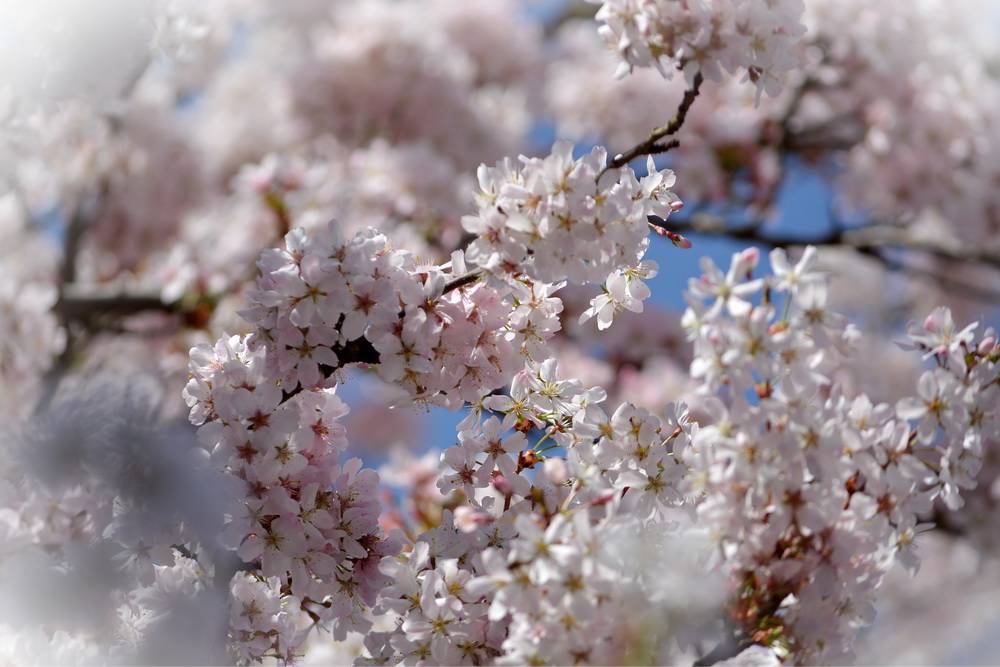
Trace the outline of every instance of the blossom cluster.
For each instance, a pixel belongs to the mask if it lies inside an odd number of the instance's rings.
[[[236,573],[233,609],[246,611],[231,628],[233,643],[244,659],[293,658],[300,642],[293,619],[300,611],[332,628],[336,637],[371,628],[371,614],[395,617],[394,631],[369,632],[365,646],[371,660],[455,662],[622,661],[643,651],[667,660],[681,655],[692,631],[676,611],[692,604],[682,585],[656,586],[640,556],[651,544],[621,550],[625,535],[644,535],[682,561],[691,554],[678,546],[679,527],[695,515],[733,586],[737,618],[754,642],[800,659],[842,660],[861,626],[871,621],[874,592],[892,561],[915,569],[914,540],[934,496],[954,497],[981,456],[981,441],[965,435],[967,421],[977,436],[995,438],[990,414],[996,393],[995,335],[976,345],[970,328],[957,333],[949,315],[938,311],[914,338],[942,366],[920,383],[920,398],[875,406],[864,394],[849,399],[829,376],[833,360],[851,349],[857,331],[828,309],[826,276],[815,271],[816,251],[810,247],[794,266],[779,249],[770,256],[776,277],[752,279],[760,252],[738,252],[726,274],[705,259],[683,320],[696,344],[691,373],[706,394],[724,394],[701,405],[702,425],[691,420],[684,405],[670,406],[662,419],[628,403],[607,415],[602,390],[559,377],[554,358],[543,362],[560,303],[552,283],[531,273],[538,253],[524,251],[509,263],[493,262],[503,281],[445,283],[466,274],[461,252],[445,267],[419,265],[372,230],[344,242],[333,224],[325,234],[288,233],[285,250],[265,251],[247,317],[257,331],[196,349],[186,396],[213,466],[231,474],[240,486],[222,539],[246,561],[259,563],[259,574]],[[473,407],[454,444],[441,454],[440,492],[463,500],[393,560],[398,544],[380,538],[375,472],[337,459],[347,443],[337,421],[347,410],[334,393],[339,367],[358,362],[377,364],[381,379],[403,385],[418,400]],[[628,613],[638,598],[670,622],[655,629]],[[786,298],[781,314],[772,298]],[[951,385],[939,376],[951,368]],[[489,394],[507,384],[508,394]]]
[[[381,565],[395,583],[386,589],[379,610],[396,618],[396,631],[371,636],[366,644],[371,660],[400,662],[531,664],[618,663],[645,655],[668,661],[679,657],[677,639],[710,616],[718,599],[690,588],[696,536],[678,529],[685,500],[680,490],[686,469],[680,459],[693,427],[680,405],[662,419],[626,403],[609,416],[600,406],[604,391],[583,388],[578,381],[559,379],[554,359],[540,364],[531,362],[513,379],[509,395],[486,396],[459,427],[458,442],[442,454],[439,487],[443,492],[460,491],[464,500],[438,526],[419,535],[409,551]],[[676,568],[671,576],[664,576],[657,563],[668,557]]]
[[[369,626],[365,612],[375,603],[377,592],[387,583],[376,564],[398,548],[392,541],[383,539],[379,523],[378,475],[371,469],[362,470],[359,458],[340,464],[338,455],[348,446],[344,430],[337,422],[348,410],[332,390],[316,389],[285,397],[280,382],[267,373],[266,347],[253,345],[247,337],[233,337],[192,350],[192,378],[184,391],[193,423],[200,424],[198,438],[208,450],[210,466],[226,473],[232,487],[226,522],[221,535],[222,545],[235,550],[245,562],[257,564],[250,573],[237,572],[233,584],[233,623],[230,636],[241,659],[259,660],[266,654],[290,661],[299,642],[294,611],[298,606],[317,622],[325,622],[339,638],[350,630],[363,631]],[[268,607],[281,606],[280,616]]]
[[[547,30],[519,0],[317,0],[297,3],[101,0],[114,24],[105,49],[82,48],[107,32],[76,10],[50,21],[36,8],[16,12],[14,24],[42,36],[16,86],[0,89],[0,264],[0,381],[5,426],[0,446],[0,663],[293,663],[329,635],[341,664],[365,651],[359,663],[532,664],[703,662],[734,620],[748,661],[845,662],[891,564],[917,570],[916,546],[928,516],[987,552],[995,539],[998,425],[998,336],[940,308],[907,332],[926,369],[881,395],[864,374],[844,370],[885,341],[831,311],[832,293],[811,248],[794,264],[779,250],[770,255],[776,275],[757,279],[758,251],[737,253],[728,271],[706,261],[683,320],[695,348],[689,374],[679,318],[627,318],[604,336],[619,314],[641,312],[658,265],[646,258],[650,230],[684,248],[691,244],[660,225],[680,205],[670,169],[610,167],[603,147],[575,159],[571,143],[532,147],[533,114],[555,115],[559,135],[633,145],[677,110],[685,129],[666,144],[689,205],[701,198],[759,221],[776,201],[792,156],[844,159],[835,182],[845,201],[909,231],[934,254],[988,258],[995,249],[996,83],[968,24],[989,2],[810,0],[599,0],[600,34],[571,7]],[[471,410],[440,453],[396,474],[415,489],[392,497],[375,471],[348,457],[342,381],[356,369],[393,396],[384,404]],[[134,375],[152,365],[183,392],[198,435],[171,404],[140,390]],[[621,62],[617,87],[594,71],[607,60],[601,37]],[[478,210],[466,217],[473,165],[525,153],[479,169]],[[557,338],[561,314],[567,322],[598,320],[594,331]],[[378,425],[409,445],[416,440],[389,418]],[[572,292],[565,283],[602,286],[597,297]],[[386,508],[395,502],[418,515],[415,524]],[[114,384],[94,370],[117,370]]]
[[[973,489],[988,447],[1000,440],[1000,377],[998,337],[995,329],[989,328],[980,334],[975,333],[981,323],[975,322],[961,329],[957,327],[949,310],[939,306],[921,324],[911,323],[907,332],[914,348],[924,352],[924,359],[934,359],[935,368],[923,372],[917,384],[917,396],[901,399],[896,406],[897,415],[904,419],[919,420],[915,433],[915,441],[925,446],[934,446],[940,455],[938,475],[941,487],[941,498],[951,511],[960,508],[964,502],[961,494],[963,489]]]
[[[791,49],[806,32],[800,20],[805,7],[802,0],[786,0],[762,3],[745,0],[678,2],[663,0],[644,2],[633,0],[589,0],[595,4],[602,4],[595,17],[604,24],[599,30],[605,41],[622,60],[619,76],[631,71],[633,67],[655,67],[665,76],[670,76],[674,68],[682,70],[689,81],[699,72],[710,80],[721,82],[724,70],[732,75],[742,71],[756,84],[758,100],[762,90],[772,95],[781,91],[780,76],[800,63]]]
[[[910,334],[921,349],[938,360],[938,368],[925,372],[918,385],[919,397],[899,400],[896,405],[874,404],[864,393],[849,397],[831,376],[837,357],[850,352],[857,333],[844,317],[828,309],[827,275],[816,271],[817,252],[809,247],[794,266],[779,248],[770,255],[776,276],[752,279],[760,254],[754,247],[735,255],[725,275],[708,259],[703,261],[704,276],[691,282],[688,309],[683,319],[696,348],[691,374],[701,380],[707,424],[692,436],[685,460],[692,469],[690,492],[704,495],[697,508],[699,523],[714,537],[717,561],[727,569],[734,582],[736,615],[753,640],[804,661],[839,662],[849,659],[858,631],[874,619],[873,593],[895,560],[914,573],[919,563],[914,550],[914,537],[928,526],[918,523],[939,494],[952,506],[960,502],[959,489],[970,486],[981,459],[983,440],[998,437],[996,335],[991,330],[980,343],[973,340],[974,325],[958,331],[946,309],[936,310],[923,327],[911,327]]]
[[[339,420],[348,410],[335,393],[339,369],[349,364],[375,364],[382,380],[405,387],[415,400],[455,406],[483,400],[483,396],[506,383],[525,358],[547,356],[546,341],[558,327],[559,300],[551,296],[552,288],[523,279],[503,287],[502,293],[481,282],[446,289],[447,278],[466,275],[462,253],[456,253],[447,267],[415,264],[410,254],[394,250],[385,237],[371,230],[345,242],[333,222],[325,233],[308,237],[301,228],[288,232],[284,249],[265,250],[258,265],[261,271],[244,315],[256,328],[253,334],[223,338],[214,346],[203,344],[192,350],[192,376],[184,393],[212,467],[230,475],[235,486],[222,541],[248,562],[259,564],[260,579],[236,584],[253,601],[261,590],[279,591],[292,602],[278,619],[262,612],[240,622],[260,622],[251,628],[234,628],[234,642],[245,659],[259,659],[264,655],[293,656],[297,645],[294,607],[332,627],[336,638],[369,627],[368,611],[385,581],[375,564],[397,547],[380,537],[377,475],[354,459],[341,466],[338,456],[348,445]]]
[[[979,243],[994,249],[994,191],[982,185],[997,169],[995,157],[998,87],[989,65],[996,60],[996,42],[984,17],[993,10],[980,0],[968,0],[959,6],[939,0],[915,3],[897,0],[873,3],[862,0],[818,0],[800,5],[793,19],[801,24],[785,55],[796,62],[781,78],[785,95],[756,97],[740,81],[739,70],[716,65],[717,77],[704,74],[722,85],[704,86],[685,123],[687,136],[675,156],[684,166],[684,198],[687,204],[740,199],[746,191],[731,187],[745,179],[752,184],[751,216],[771,208],[789,156],[800,156],[810,163],[821,155],[842,165],[830,180],[845,210],[879,221],[905,220],[923,241]],[[594,38],[591,25],[566,25],[558,36],[564,54],[554,65],[549,98],[561,132],[572,138],[602,139],[614,146],[635,143],[666,120],[659,109],[676,107],[684,92],[683,81],[658,82],[655,70],[636,67],[630,75],[612,84],[603,42]],[[607,2],[601,11],[611,14],[604,29],[613,48],[623,34],[626,53],[641,51],[648,32],[671,44],[689,34],[697,35],[698,52],[732,48],[740,37],[709,41],[713,31],[735,30],[725,18],[737,4],[762,16],[792,3],[682,2]],[[665,49],[659,57],[669,74],[674,55]],[[777,93],[777,79],[762,77],[757,86],[770,84]],[[921,66],[912,76],[898,76],[915,64]],[[648,65],[659,50],[644,51]],[[768,26],[767,20],[755,19],[753,25]],[[698,65],[687,67],[689,81]],[[657,22],[661,14],[675,18]]]
[[[327,233],[308,238],[302,229],[293,230],[286,238],[286,249],[265,251],[261,261],[258,288],[247,296],[251,306],[244,314],[258,328],[252,344],[267,347],[267,373],[279,380],[284,391],[336,386],[336,369],[353,362],[377,363],[380,378],[401,385],[417,400],[456,408],[504,385],[520,366],[522,355],[546,355],[545,341],[558,329],[559,300],[550,296],[553,289],[529,280],[518,280],[498,291],[480,282],[449,288],[449,279],[462,280],[467,273],[462,252],[456,252],[446,267],[417,264],[410,254],[393,249],[383,235],[374,232],[360,233],[349,241],[340,240],[336,225],[331,224]]]
[[[642,260],[648,246],[649,216],[665,218],[683,205],[671,188],[676,180],[671,169],[657,170],[651,157],[647,162],[647,175],[638,180],[631,168],[607,169],[607,151],[600,146],[578,159],[574,159],[572,143],[559,140],[546,158],[522,158],[518,168],[508,158],[491,168],[483,165],[478,169],[480,212],[461,219],[465,229],[476,236],[467,250],[467,261],[499,277],[523,274],[530,279],[547,283],[604,284],[603,295],[596,298],[589,316],[598,315],[601,328],[609,327],[613,314],[626,310],[640,311],[649,292],[642,280],[656,274],[656,262]],[[686,243],[680,236],[675,243]]]

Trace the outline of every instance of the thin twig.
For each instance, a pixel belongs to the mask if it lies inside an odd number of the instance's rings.
[[[985,265],[1000,269],[1000,255],[996,251],[984,250],[978,246],[954,243],[946,246],[926,239],[915,238],[907,229],[884,224],[877,224],[859,228],[847,228],[837,227],[819,235],[791,237],[764,233],[759,226],[735,228],[726,226],[724,221],[719,225],[696,221],[707,219],[714,222],[720,221],[714,216],[700,212],[689,221],[671,217],[668,225],[660,218],[651,217],[650,222],[677,231],[685,231],[724,236],[736,239],[749,240],[776,247],[815,245],[819,246],[840,245],[857,249],[866,248],[878,249],[891,247],[926,252],[942,259],[965,263]]]
[[[482,268],[469,271],[462,275],[452,279],[445,284],[443,289],[442,294],[448,293],[456,289],[463,287],[476,281],[486,273]]]
[[[616,169],[626,165],[634,159],[638,157],[666,152],[679,145],[679,140],[672,140],[666,143],[659,143],[662,139],[675,134],[680,130],[684,123],[688,112],[699,93],[703,80],[703,75],[699,71],[694,77],[691,88],[687,89],[674,117],[665,125],[652,131],[645,140],[623,153],[613,158],[603,170],[599,176],[612,169]]]
[[[715,217],[700,214],[688,222],[671,217],[668,225],[662,219],[651,216],[650,222],[655,225],[668,227],[675,232],[698,233],[749,241],[772,247],[830,246],[845,247],[874,258],[889,269],[932,279],[941,285],[985,301],[994,302],[1000,301],[1000,292],[956,279],[945,272],[937,272],[886,256],[885,250],[893,249],[919,251],[947,261],[971,265],[980,265],[1000,269],[1000,255],[974,246],[954,244],[946,247],[924,239],[914,238],[904,229],[886,225],[876,225],[858,229],[833,228],[824,233],[808,237],[798,236],[794,237],[765,233],[761,227],[756,225],[734,228],[726,226],[724,220],[718,225],[695,222],[699,217],[718,222]]]

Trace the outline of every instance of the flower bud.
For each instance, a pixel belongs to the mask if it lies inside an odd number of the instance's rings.
[[[978,346],[977,351],[980,356],[987,356],[992,352],[997,343],[996,337],[988,336],[981,341]]]
[[[680,248],[685,249],[690,249],[693,245],[691,241],[685,237],[681,235],[668,232],[667,234],[670,239],[674,245]]]
[[[492,474],[491,484],[505,497],[510,497],[513,493],[513,484],[499,471],[494,471]]]

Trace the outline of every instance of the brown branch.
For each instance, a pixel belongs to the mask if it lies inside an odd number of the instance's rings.
[[[686,91],[675,116],[665,125],[652,131],[645,140],[623,153],[613,158],[603,170],[600,175],[609,170],[619,168],[626,165],[634,159],[638,157],[666,152],[679,145],[679,141],[675,139],[665,143],[659,143],[662,139],[675,134],[680,130],[686,118],[688,112],[699,93],[703,80],[703,75],[699,71],[695,76],[691,87]]]
[[[368,339],[363,337],[342,344],[338,343],[332,349],[337,356],[338,362],[336,367],[323,364],[319,365],[319,369],[325,378],[329,378],[337,371],[350,364],[356,363],[374,365],[380,363],[380,357],[379,353]],[[486,273],[483,269],[475,269],[453,279],[445,284],[442,293],[443,294],[459,289],[476,281]],[[292,390],[284,392],[283,401],[287,401],[302,391],[301,385]]]
[[[175,313],[181,310],[178,302],[170,303],[164,302],[160,296],[152,293],[132,293],[110,292],[99,290],[86,290],[74,285],[66,285],[52,310],[65,322],[87,322],[98,316],[124,317],[144,312],[154,312]]]
[[[777,146],[779,150],[798,153],[806,153],[818,151],[829,151],[833,152],[850,150],[859,144],[864,139],[865,129],[863,122],[858,118],[857,112],[848,112],[837,117],[829,119],[818,124],[793,131],[788,131],[783,134]]]
[[[358,339],[334,346],[333,351],[338,355],[339,368],[349,363],[354,363],[377,364],[380,359],[378,351],[374,348],[373,344],[365,338]]]
[[[319,364],[318,368],[324,378],[329,378],[349,364],[355,363],[366,364],[378,364],[380,360],[379,354],[370,341],[363,337],[344,343],[339,343],[331,348],[337,356],[338,362],[336,366],[332,366],[325,364]],[[283,391],[282,403],[286,402],[302,392],[303,388],[301,384],[292,389]]]
[[[476,281],[486,273],[482,268],[469,271],[462,275],[452,279],[445,284],[443,289],[442,294],[446,294],[450,292],[470,284]]]
[[[338,364],[334,366],[320,364],[319,369],[325,378],[331,377],[334,373],[350,364],[356,363],[374,365],[380,363],[380,357],[379,353],[368,339],[363,337],[343,343],[339,343],[331,348],[338,358]],[[474,269],[447,282],[443,287],[442,295],[473,283],[486,274],[483,269]],[[287,401],[302,391],[301,385],[292,390],[284,392],[283,401]],[[398,316],[403,317],[402,310]]]
[[[913,265],[886,255],[885,250],[895,249],[922,252],[947,261],[971,265],[979,265],[1000,269],[1000,254],[971,245],[955,243],[946,246],[924,239],[915,238],[904,228],[881,224],[855,229],[833,228],[827,232],[809,237],[793,237],[765,233],[760,225],[733,228],[728,226],[722,218],[708,214],[697,214],[689,221],[679,221],[672,217],[667,225],[662,219],[651,216],[650,223],[667,227],[676,232],[699,233],[732,238],[782,248],[811,245],[845,247],[874,258],[890,269],[933,279],[940,284],[983,300],[993,302],[1000,301],[1000,292],[958,280],[946,274]]]
[[[57,278],[58,297],[56,306],[64,300],[67,290],[76,278],[78,256],[85,234],[99,217],[108,193],[109,184],[106,177],[101,179],[96,200],[78,202],[66,227],[63,246],[63,252]],[[78,334],[82,332],[74,326],[65,326],[65,345],[43,377],[42,382],[43,391],[36,404],[36,413],[40,413],[48,407],[54,397],[61,380],[69,370],[79,349]],[[73,324],[71,320],[61,319],[61,324]]]
[[[984,250],[978,246],[956,243],[946,245],[914,237],[910,231],[901,227],[885,224],[877,224],[851,229],[837,227],[825,233],[810,237],[790,237],[763,233],[760,226],[737,228],[727,227],[724,220],[709,214],[699,213],[692,217],[690,222],[678,220],[672,217],[668,226],[661,218],[650,219],[654,223],[675,230],[721,235],[758,242],[775,247],[815,245],[838,245],[861,249],[897,248],[922,251],[944,259],[965,263],[985,265],[1000,269],[1000,253]]]

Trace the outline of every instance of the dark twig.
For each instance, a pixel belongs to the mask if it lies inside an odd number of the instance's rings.
[[[322,364],[318,368],[325,378],[331,377],[334,373],[350,364],[378,364],[380,360],[380,355],[371,342],[363,337],[341,344],[334,345],[332,349],[337,355],[338,363],[336,367]],[[459,289],[476,281],[486,273],[483,269],[475,269],[453,279],[444,285],[443,294]],[[292,390],[284,392],[283,401],[287,401],[302,391],[301,385]]]
[[[98,190],[99,194],[92,200],[78,202],[66,227],[63,248],[63,255],[59,269],[57,284],[59,297],[57,303],[62,302],[68,287],[74,282],[77,272],[77,259],[85,234],[100,216],[109,186],[106,178],[102,178]],[[43,391],[36,405],[36,412],[41,412],[46,409],[53,398],[61,380],[69,370],[79,349],[78,334],[82,333],[78,327],[66,326],[65,346],[42,378]],[[60,323],[69,325],[74,323],[64,318]]]
[[[985,251],[978,246],[954,244],[947,246],[916,238],[906,229],[883,224],[851,229],[836,227],[825,233],[812,236],[790,237],[763,233],[761,227],[734,228],[701,223],[696,218],[688,222],[671,217],[669,227],[673,230],[712,234],[753,241],[776,247],[815,245],[836,245],[862,249],[897,248],[925,252],[942,259],[964,263],[985,265],[1000,269],[1000,254],[992,251]],[[663,221],[658,218],[653,223],[662,225]]]
[[[179,304],[165,302],[159,295],[138,293],[110,293],[99,291],[83,291],[69,284],[64,289],[53,309],[56,314],[66,322],[74,321],[87,322],[96,316],[124,317],[142,312],[156,312],[173,313],[179,311]]]
[[[638,157],[666,152],[679,145],[679,141],[675,139],[665,143],[659,143],[662,139],[675,134],[681,129],[690,108],[699,93],[703,80],[703,75],[699,71],[695,76],[691,87],[686,91],[675,116],[665,125],[652,131],[644,141],[612,159],[602,171],[601,175],[609,170],[622,167]]]
[[[483,269],[476,269],[470,271],[447,282],[444,286],[442,294],[445,294],[470,284],[476,281],[486,273]]]
[[[945,272],[937,272],[887,256],[884,251],[893,249],[922,252],[947,261],[970,265],[979,265],[1000,269],[1000,255],[974,246],[954,244],[947,246],[935,244],[931,241],[914,238],[904,229],[887,225],[876,225],[853,229],[836,227],[818,235],[793,237],[767,233],[758,225],[734,228],[718,222],[714,217],[701,214],[687,222],[671,217],[669,227],[674,232],[699,233],[744,240],[772,247],[831,246],[850,248],[862,254],[872,257],[890,269],[929,278],[946,287],[960,290],[965,294],[990,302],[1000,301],[1000,293],[956,279]],[[651,217],[651,224],[663,226],[664,220]]]

